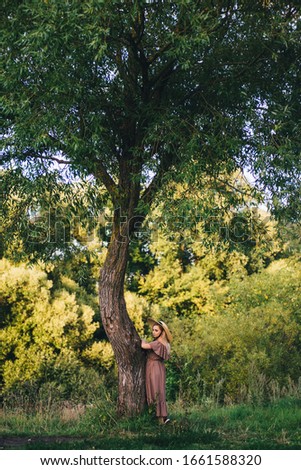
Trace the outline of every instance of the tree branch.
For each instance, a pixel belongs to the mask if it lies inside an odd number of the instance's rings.
[[[150,65],[152,65],[156,60],[158,58],[165,52],[171,48],[172,44],[171,41],[163,46],[155,53],[149,58],[147,58],[147,63]]]
[[[226,181],[216,176],[215,175],[214,180],[219,182],[228,187],[235,192],[237,192],[244,196],[246,196],[250,195],[250,192],[248,190],[249,188],[245,190],[240,189],[237,187],[233,185],[228,181]],[[249,183],[245,180],[246,184],[250,184]],[[242,177],[245,179],[245,177],[243,175]]]
[[[107,171],[105,167],[102,162],[97,160],[97,162],[95,162],[95,169],[93,173],[96,179],[99,179],[104,185],[108,191],[112,198],[113,202],[117,201],[119,196],[118,187],[117,185]]]
[[[160,188],[161,186],[161,182],[162,178],[170,168],[174,161],[173,153],[165,156],[162,160],[159,167],[158,171],[155,175],[148,187],[144,190],[141,196],[141,200],[143,204],[150,205],[153,198],[156,193]]]
[[[66,160],[56,157],[52,156],[40,155],[36,155],[38,156],[33,156],[33,158],[38,158],[44,160],[48,160],[56,162],[60,164],[69,165],[73,164],[72,163],[71,161]]]

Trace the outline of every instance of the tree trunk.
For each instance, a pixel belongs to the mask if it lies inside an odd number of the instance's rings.
[[[118,388],[119,392],[118,403],[118,411],[120,415],[133,416],[141,413],[145,405],[145,355],[141,347],[141,342],[134,326],[128,315],[124,297],[124,281],[128,257],[129,237],[127,233],[123,229],[124,237],[120,232],[120,228],[116,227],[118,222],[114,221],[113,234],[110,242],[106,259],[100,273],[99,289],[100,307],[102,323],[113,349],[118,368]]]

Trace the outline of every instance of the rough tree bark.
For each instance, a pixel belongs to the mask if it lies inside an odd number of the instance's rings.
[[[102,322],[105,330],[113,349],[118,368],[118,411],[119,415],[133,416],[141,413],[146,403],[145,390],[145,355],[141,347],[141,341],[133,324],[129,317],[126,307],[124,295],[124,284],[128,255],[131,227],[130,219],[120,225],[119,211],[115,211],[112,234],[106,259],[100,273],[99,290],[100,309]]]

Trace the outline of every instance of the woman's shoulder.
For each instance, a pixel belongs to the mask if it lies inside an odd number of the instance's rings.
[[[168,345],[163,344],[161,341],[157,340],[156,340],[148,344],[152,345],[151,346],[151,348],[154,352],[165,360],[166,360],[169,358],[170,352],[170,347],[168,347]]]
[[[155,347],[159,347],[163,346],[162,347],[166,348],[166,345],[159,340],[155,340],[149,343],[149,344]]]

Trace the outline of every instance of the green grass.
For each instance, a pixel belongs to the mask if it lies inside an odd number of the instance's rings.
[[[115,416],[111,402],[106,408],[104,403],[83,410],[75,409],[40,410],[33,413],[25,413],[18,410],[2,410],[0,416],[0,447],[7,449],[112,449],[192,449],[262,449],[301,449],[301,400],[296,398],[288,398],[263,406],[240,405],[228,407],[216,407],[209,409],[198,407],[186,407],[178,404],[170,405],[171,423],[165,426],[159,425],[148,411],[136,419],[119,419]]]

